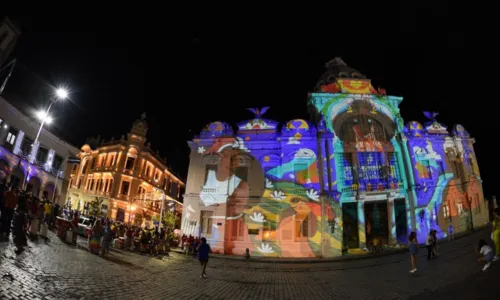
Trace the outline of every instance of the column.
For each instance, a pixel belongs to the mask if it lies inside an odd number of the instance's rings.
[[[389,230],[388,235],[388,243],[389,245],[393,245],[397,243],[396,228],[395,216],[395,212],[394,199],[388,199],[387,203],[388,219],[388,226]]]
[[[360,201],[357,202],[358,214],[358,226],[359,244],[359,248],[366,248],[366,230],[365,217],[364,206],[364,202]]]

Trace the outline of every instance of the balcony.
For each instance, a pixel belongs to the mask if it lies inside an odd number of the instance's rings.
[[[31,165],[42,171],[60,179],[64,179],[64,171],[50,167],[46,167],[44,163],[40,161],[36,160],[35,159]],[[8,148],[7,148],[3,146],[1,148],[3,152],[4,151],[9,152],[21,159],[27,162],[29,162],[30,155],[31,154],[21,150],[18,150],[16,154]]]

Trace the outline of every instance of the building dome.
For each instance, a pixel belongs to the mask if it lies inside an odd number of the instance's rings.
[[[204,129],[202,130],[200,134],[200,138],[212,138],[223,137],[232,136],[233,134],[233,130],[230,125],[224,122],[219,121],[215,121],[206,125]]]
[[[425,130],[422,124],[416,121],[412,121],[407,124],[408,131],[411,135],[412,136],[417,137],[421,137],[424,135],[425,131]]]
[[[367,80],[366,76],[365,76],[355,69],[348,66],[340,57],[336,57],[325,64],[326,70],[323,74],[318,81],[314,90],[319,92],[322,91],[322,87],[330,84],[335,83],[340,79],[359,79],[363,80],[363,79]]]
[[[282,136],[311,136],[316,134],[316,128],[311,123],[306,120],[300,119],[294,119],[289,121],[284,124],[281,130]]]
[[[453,135],[461,137],[468,137],[469,135],[468,133],[462,125],[458,124],[456,126],[455,124],[453,131],[452,130]]]

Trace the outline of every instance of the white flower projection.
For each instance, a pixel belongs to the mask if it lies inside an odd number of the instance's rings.
[[[274,251],[270,245],[269,244],[261,243],[261,246],[256,248],[258,249],[258,251],[265,254],[269,254],[274,253]]]
[[[260,223],[264,223],[265,221],[265,219],[262,213],[258,212],[254,212],[253,215],[250,216],[250,219],[255,222]]]
[[[270,189],[274,187],[273,183],[267,178],[266,179],[266,188]]]
[[[205,152],[206,150],[203,146],[199,146],[201,147],[198,147],[198,153],[201,154]]]
[[[306,193],[309,198],[315,201],[319,201],[319,196],[317,192],[318,191],[316,191],[312,189],[306,192]]]
[[[278,190],[274,191],[271,195],[273,199],[277,200],[281,200],[285,198],[285,194],[281,191],[276,191]]]

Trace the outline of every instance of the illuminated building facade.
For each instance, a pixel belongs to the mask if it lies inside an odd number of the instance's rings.
[[[68,158],[77,154],[78,149],[60,139],[53,134],[43,129],[35,146],[34,139],[41,125],[25,115],[2,97],[0,97],[0,178],[4,178],[14,187],[30,192],[40,198],[45,195],[49,200],[63,203],[66,196],[68,182],[65,171]]]
[[[369,79],[337,58],[327,63],[326,71],[309,97],[312,122],[300,119],[290,120],[280,127],[276,121],[262,118],[268,108],[250,109],[255,115],[253,119],[239,123],[236,133],[230,125],[219,121],[208,124],[189,144],[191,152],[183,214],[182,229],[184,233],[206,236],[215,251],[227,254],[242,254],[248,247],[253,256],[295,257],[333,257],[342,255],[353,249],[364,249],[375,243],[387,246],[406,245],[409,232],[416,231],[420,242],[425,242],[429,229],[437,229],[439,238],[445,238],[451,225],[455,234],[486,223],[488,214],[484,201],[478,166],[473,147],[474,141],[460,124],[450,130],[435,120],[436,114],[426,113],[429,123],[410,122],[405,126],[399,110],[402,97],[387,96],[384,89],[374,89]]]
[[[72,166],[70,179],[69,202],[73,208],[82,211],[87,210],[90,215],[94,208],[95,214],[102,215],[118,221],[142,224],[158,220],[163,199],[165,199],[165,209],[175,210],[180,203],[180,197],[185,184],[166,167],[166,159],[160,157],[158,152],[152,150],[150,144],[146,144],[147,124],[144,113],[141,118],[135,121],[130,132],[119,140],[112,140],[105,142],[93,139],[83,146],[78,156],[80,162]],[[84,208],[89,204],[90,208]]]

